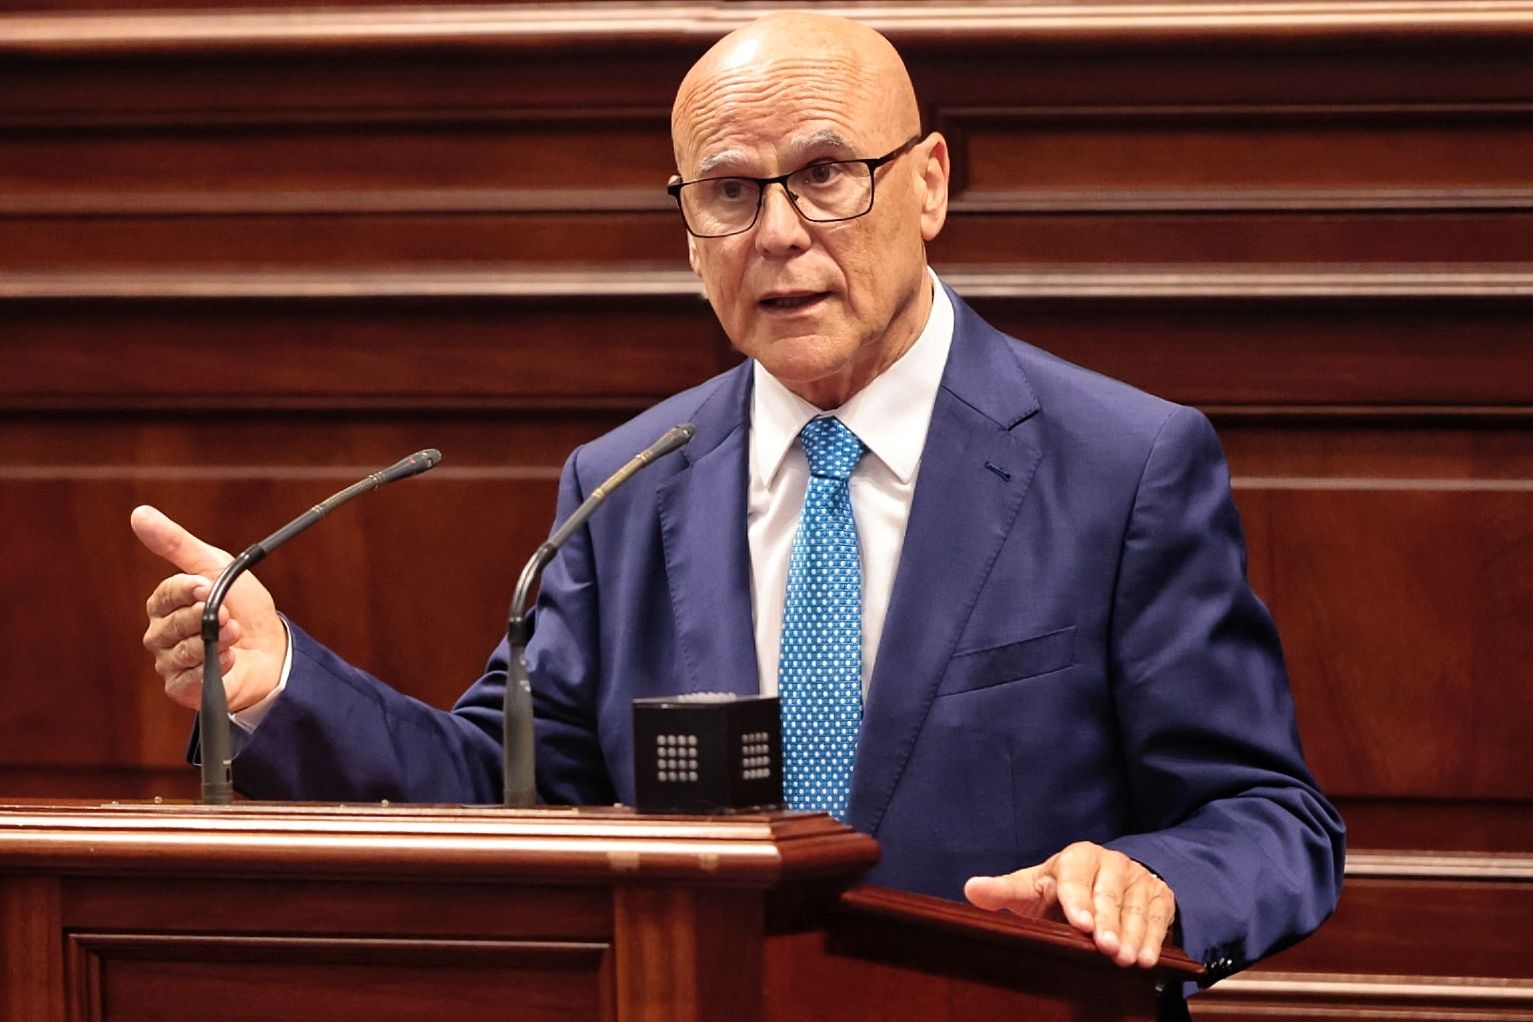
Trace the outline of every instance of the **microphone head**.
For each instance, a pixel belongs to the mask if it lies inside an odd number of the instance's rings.
[[[422,473],[434,467],[441,459],[441,452],[436,449],[424,449],[403,459],[382,472],[382,482],[392,482]]]
[[[651,449],[652,457],[657,458],[672,452],[688,443],[695,436],[695,427],[690,423],[683,423],[674,427],[661,437]]]

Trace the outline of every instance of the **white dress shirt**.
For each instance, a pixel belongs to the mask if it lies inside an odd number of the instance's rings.
[[[821,414],[835,416],[864,442],[867,451],[850,477],[849,488],[858,535],[862,575],[862,687],[866,697],[899,560],[931,414],[953,338],[953,307],[935,274],[929,270],[933,288],[932,310],[923,331],[899,360],[835,410],[823,411],[791,392],[757,362],[755,366],[750,419],[747,525],[751,560],[754,627],[761,694],[777,694],[782,623],[791,550],[809,480],[808,462],[796,438],[805,424]]]

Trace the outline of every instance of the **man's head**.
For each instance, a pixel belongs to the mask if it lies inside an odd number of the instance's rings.
[[[948,163],[945,141],[934,133],[872,172],[875,201],[867,215],[837,222],[808,222],[796,212],[783,185],[766,186],[755,225],[730,237],[688,237],[690,261],[732,342],[802,396],[823,408],[838,406],[902,355],[924,326],[931,300],[924,245],[940,231],[946,216]],[[788,174],[815,163],[880,157],[920,134],[919,111],[907,71],[890,43],[870,28],[844,19],[803,12],[767,16],[724,37],[693,66],[678,91],[672,114],[673,142],[680,180],[733,176],[761,178]]]

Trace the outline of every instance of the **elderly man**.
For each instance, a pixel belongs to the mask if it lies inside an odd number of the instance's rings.
[[[928,271],[924,250],[945,220],[950,159],[942,136],[921,131],[912,85],[896,51],[874,31],[841,19],[800,13],[771,16],[724,37],[684,78],[671,119],[678,174],[670,186],[687,229],[689,260],[745,364],[664,403],[572,455],[562,476],[559,516],[665,427],[691,420],[697,436],[684,451],[640,475],[575,537],[545,574],[529,656],[536,705],[540,796],[559,803],[606,803],[633,798],[630,700],[641,695],[726,688],[781,696],[789,804],[832,812],[884,844],[872,881],[1070,921],[1121,965],[1153,965],[1175,919],[1187,950],[1223,974],[1310,931],[1333,907],[1341,875],[1342,825],[1304,768],[1275,630],[1246,582],[1239,528],[1218,443],[1204,417],[1062,362],[990,328]],[[277,616],[267,592],[248,576],[231,595],[222,653],[234,719],[250,732],[238,757],[241,787],[258,797],[496,801],[505,646],[450,714],[409,700],[347,664]],[[184,570],[154,591],[146,640],[172,697],[195,707],[201,654],[196,623],[210,576],[227,558],[149,507],[132,519],[141,540]]]

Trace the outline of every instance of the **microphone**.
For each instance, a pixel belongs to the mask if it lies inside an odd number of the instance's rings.
[[[525,649],[530,636],[529,622],[525,613],[530,590],[556,552],[569,538],[612,493],[643,467],[683,446],[694,437],[695,427],[684,422],[668,431],[595,488],[581,505],[540,545],[524,567],[517,584],[508,621],[509,660],[503,719],[503,783],[504,805],[511,808],[527,808],[535,803],[535,738],[530,681],[525,662]]]
[[[199,732],[202,766],[202,800],[204,804],[231,804],[233,800],[232,771],[232,745],[227,702],[218,655],[219,611],[226,594],[237,578],[283,544],[308,528],[331,511],[357,497],[385,484],[425,472],[441,461],[440,451],[426,448],[370,475],[314,506],[274,533],[246,549],[225,567],[213,584],[202,615],[201,632],[204,648],[204,666]]]

